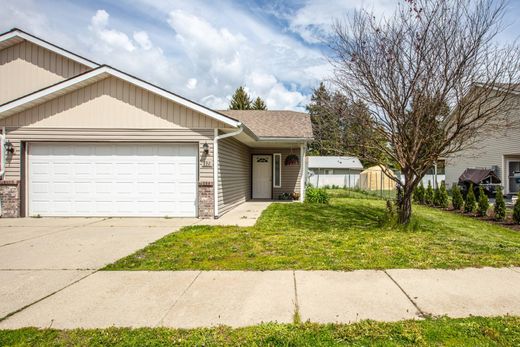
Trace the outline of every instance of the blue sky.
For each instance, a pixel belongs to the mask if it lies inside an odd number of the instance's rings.
[[[399,0],[331,0],[255,1],[251,0],[235,1],[203,1],[193,0],[171,1],[147,0],[91,1],[35,0],[3,0],[0,15],[0,31],[6,31],[13,27],[18,27],[100,63],[108,64],[216,109],[226,108],[231,94],[238,85],[245,85],[252,95],[264,97],[270,109],[303,109],[308,102],[313,88],[332,74],[326,56],[327,50],[321,40],[329,34],[331,20],[347,15],[357,8],[364,7],[379,15],[392,12]],[[520,0],[511,0],[506,21],[510,26],[500,37],[500,41],[509,42],[515,39],[519,32]]]

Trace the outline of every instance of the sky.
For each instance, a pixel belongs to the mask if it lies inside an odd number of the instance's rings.
[[[392,13],[397,3],[404,0],[285,0],[268,1],[238,0],[234,1],[214,0],[113,0],[68,1],[60,0],[3,0],[0,15],[0,31],[5,32],[14,27],[19,28],[101,64],[110,65],[209,107],[216,109],[226,109],[234,89],[243,85],[253,97],[260,96],[265,100],[269,109],[304,110],[310,99],[313,89],[332,76],[332,70],[327,58],[329,52],[325,43],[331,32],[331,23],[350,14],[356,9],[365,8],[377,15]],[[505,20],[509,26],[499,39],[511,43],[519,34],[520,0],[511,0]]]

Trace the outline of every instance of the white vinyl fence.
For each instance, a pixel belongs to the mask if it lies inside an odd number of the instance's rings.
[[[437,174],[437,185],[435,185],[435,175],[431,174],[428,174],[423,177],[422,182],[425,187],[427,187],[428,183],[429,182],[430,182],[433,188],[440,187],[442,181],[445,181],[446,178],[444,174]],[[451,187],[445,187],[448,189]]]
[[[314,174],[309,177],[308,182],[313,186],[318,187],[333,186],[337,186],[343,188],[357,188],[360,175],[358,174]]]
[[[359,188],[359,182],[360,174],[313,174],[311,173],[308,179],[308,183],[315,187],[319,187],[321,188],[327,186],[329,187],[336,186],[343,188]],[[427,187],[429,180],[434,188],[436,187],[434,183],[435,179],[435,175],[425,175],[422,180],[424,186]],[[445,180],[445,175],[437,174],[437,187],[440,187],[441,182]],[[405,176],[398,175],[402,181]]]

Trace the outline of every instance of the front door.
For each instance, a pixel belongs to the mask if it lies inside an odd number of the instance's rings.
[[[520,190],[520,161],[516,160],[508,160],[508,192],[506,193],[513,194],[518,193]]]
[[[253,173],[252,176],[252,199],[271,199],[272,185],[272,155],[253,155],[252,160],[253,161],[252,168]]]

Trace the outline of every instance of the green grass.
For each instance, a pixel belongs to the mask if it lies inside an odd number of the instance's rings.
[[[262,215],[254,227],[192,226],[168,235],[147,247],[108,266],[105,270],[263,270],[294,269],[315,270],[319,269],[342,270],[400,268],[454,268],[491,266],[495,267],[520,265],[520,233],[499,226],[456,214],[420,206],[414,206],[414,218],[406,229],[385,222],[385,201],[356,192],[340,190],[335,190],[329,206],[309,204],[272,204]]]
[[[173,345],[188,346],[363,346],[440,346],[518,346],[520,342],[520,317],[502,317],[490,318],[474,317],[462,319],[452,319],[444,318],[419,321],[405,321],[393,323],[379,323],[367,321],[349,325],[323,325],[307,323],[286,325],[269,323],[256,326],[236,329],[225,327],[185,330],[162,328],[143,328],[139,329],[117,328],[82,330],[60,330],[27,328],[16,330],[0,330],[0,346],[169,346]]]

